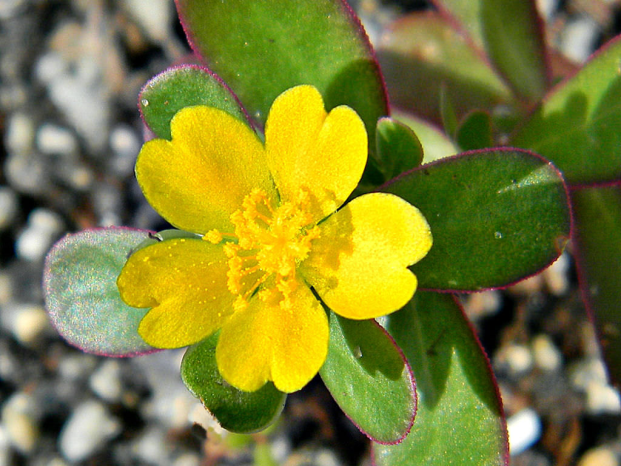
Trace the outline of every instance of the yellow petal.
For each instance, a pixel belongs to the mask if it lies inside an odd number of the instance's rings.
[[[360,180],[367,160],[367,135],[363,122],[353,109],[343,106],[337,107],[327,114],[320,94],[313,86],[304,85],[287,90],[276,99],[271,108],[267,119],[265,132],[267,159],[271,172],[283,201],[297,201],[301,189],[307,190],[318,199],[321,213],[316,214],[318,220],[335,211],[349,196]]]
[[[199,239],[184,238],[163,241],[139,250],[130,257],[117,280],[118,287],[122,298],[128,305],[139,308],[152,307],[142,320],[138,331],[142,338],[152,346],[160,348],[176,348],[190,345],[199,341],[215,332],[232,312],[234,297],[227,289],[227,258],[220,247]]]
[[[243,391],[255,391],[262,387],[268,380],[272,380],[279,390],[289,393],[301,389],[316,375],[326,358],[328,349],[329,329],[325,311],[306,286],[301,283],[291,297],[292,305],[291,309],[284,309],[278,304],[269,304],[256,297],[252,299],[247,308],[236,312],[226,323],[221,332],[216,352],[217,363],[222,376],[232,385]]]
[[[171,123],[172,141],[157,139],[146,143],[139,154],[136,165],[136,176],[144,194],[151,205],[169,222],[180,229],[202,234],[212,229],[228,232],[234,231],[230,221],[230,215],[241,207],[243,198],[254,188],[263,189],[271,198],[275,198],[273,184],[266,166],[264,148],[254,132],[244,123],[225,112],[211,107],[197,106],[183,109],[176,114]]]
[[[404,306],[411,298],[417,287],[417,278],[406,268],[424,257],[431,247],[432,239],[428,224],[418,209],[396,196],[384,193],[366,194],[355,199],[320,225],[321,237],[313,242],[312,251],[307,260],[300,266],[300,271],[328,306],[339,315],[352,319],[364,319],[373,318],[393,312]]]

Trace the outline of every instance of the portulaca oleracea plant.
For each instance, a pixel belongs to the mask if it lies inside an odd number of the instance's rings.
[[[187,347],[181,366],[181,379],[226,430],[244,433],[262,431],[279,416],[288,393],[299,391],[318,374],[342,410],[372,442],[376,465],[444,464],[477,465],[508,464],[507,432],[500,396],[490,365],[454,294],[506,287],[547,267],[560,256],[573,233],[585,299],[597,320],[613,380],[619,381],[621,357],[618,341],[621,265],[620,230],[621,124],[620,41],[609,43],[585,67],[552,86],[551,51],[547,49],[533,0],[490,1],[435,0],[437,10],[401,19],[386,34],[376,55],[355,15],[344,0],[227,1],[177,0],[177,9],[191,47],[202,64],[171,67],[145,84],[138,100],[142,116],[153,137],[143,145],[136,162],[136,176],[145,198],[173,228],[158,232],[119,227],[85,230],[62,238],[47,255],[44,280],[47,310],[55,327],[68,342],[93,354],[118,357],[136,356],[160,350]]]

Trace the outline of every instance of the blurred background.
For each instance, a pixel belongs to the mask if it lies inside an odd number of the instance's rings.
[[[319,380],[289,398],[283,417],[269,432],[252,436],[233,436],[221,431],[181,383],[178,370],[182,352],[169,351],[133,359],[108,359],[87,355],[65,344],[47,322],[41,287],[43,260],[49,247],[65,233],[98,226],[123,225],[157,231],[166,225],[145,202],[132,174],[144,131],[137,109],[137,96],[144,82],[170,65],[187,60],[189,52],[171,0],[0,0],[0,466],[131,465],[180,466],[268,464],[333,466],[371,464],[367,441],[340,412]],[[465,308],[477,328],[498,377],[511,435],[512,465],[551,465],[612,466],[621,464],[621,406],[618,392],[608,384],[592,328],[586,316],[572,266],[571,247],[548,271],[502,292],[488,292],[464,297]],[[621,30],[621,3],[617,0],[538,0],[549,43],[577,65],[585,61],[591,52]],[[373,43],[380,49],[392,20],[430,7],[425,0],[395,1],[361,0],[350,2],[361,17]]]

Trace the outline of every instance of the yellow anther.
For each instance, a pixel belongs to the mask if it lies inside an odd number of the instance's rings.
[[[223,239],[222,233],[221,233],[217,230],[212,230],[208,232],[203,236],[203,239],[212,243],[213,244],[219,244]]]
[[[229,266],[227,286],[232,293],[238,295],[234,306],[236,310],[244,309],[252,295],[260,288],[258,295],[259,299],[283,306],[290,306],[290,295],[297,289],[296,267],[309,256],[312,241],[319,237],[320,230],[317,226],[311,225],[313,217],[310,211],[311,203],[308,193],[301,191],[296,202],[287,202],[276,208],[272,207],[271,201],[263,190],[254,190],[244,198],[241,209],[231,215],[231,221],[235,227],[235,235],[229,235],[237,241],[224,244],[224,251],[229,260]],[[208,241],[227,240],[227,235],[218,236],[210,231],[206,236]]]

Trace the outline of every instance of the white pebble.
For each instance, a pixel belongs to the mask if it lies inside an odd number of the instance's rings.
[[[567,24],[562,34],[560,47],[561,51],[569,58],[577,63],[581,63],[585,62],[592,52],[596,43],[599,34],[597,22],[588,16],[580,16],[567,22]]]
[[[579,362],[570,369],[570,379],[573,386],[585,393],[590,383],[595,382],[602,384],[607,384],[607,374],[605,366],[603,362],[600,358],[591,358]]]
[[[187,453],[180,456],[174,461],[173,466],[201,466],[201,460],[199,456],[191,453]]]
[[[19,258],[32,262],[41,260],[51,245],[51,241],[47,235],[38,230],[30,228],[26,228],[17,238],[15,245],[16,253]]]
[[[37,421],[35,400],[29,395],[22,392],[17,392],[11,396],[4,405],[2,409],[2,418],[6,433],[11,444],[19,451],[26,454],[33,451],[40,437],[40,433]]]
[[[123,3],[128,12],[143,29],[150,39],[156,42],[162,42],[168,38],[172,22],[172,3],[168,0],[152,0],[148,2],[144,2],[144,0],[125,0]]]
[[[110,109],[107,90],[104,86],[99,66],[92,59],[84,58],[76,63],[76,72],[71,74],[65,73],[54,79],[49,84],[49,95],[54,104],[62,111],[69,122],[84,139],[93,151],[99,152],[104,149],[108,138],[108,130]]]
[[[59,215],[47,209],[39,208],[32,211],[28,219],[28,226],[18,236],[15,246],[18,257],[30,261],[35,261],[42,260],[45,254],[49,249],[53,242],[63,229],[63,222]]]
[[[66,72],[68,65],[59,53],[55,52],[49,52],[40,56],[35,65],[35,74],[38,80],[44,84],[50,84],[56,79],[62,76]]]
[[[570,262],[567,253],[563,253],[551,266],[544,271],[544,277],[549,290],[554,296],[561,296],[567,293],[570,287],[567,271],[570,266]]]
[[[163,429],[156,427],[152,427],[147,430],[133,443],[132,448],[133,453],[144,462],[160,466],[168,466],[169,462],[169,452],[166,446],[166,434]]]
[[[546,21],[550,20],[557,9],[559,0],[537,0],[537,6],[540,14]]]
[[[38,129],[36,139],[37,146],[40,151],[45,154],[62,154],[60,155],[72,154],[76,152],[78,148],[78,144],[76,139],[72,132],[67,129],[50,123],[44,124]]]
[[[619,466],[619,460],[616,454],[608,448],[604,447],[598,447],[587,451],[582,457],[578,463],[578,466]]]
[[[135,162],[141,147],[141,140],[129,126],[121,125],[116,127],[111,131],[110,140],[110,145],[114,155],[110,162],[111,166],[115,173],[121,176],[128,176],[133,173]]]
[[[120,378],[121,374],[120,365],[118,361],[113,359],[109,359],[104,361],[97,370],[93,373],[89,379],[89,385],[93,392],[103,399],[109,402],[117,402],[120,400],[122,393],[122,387]]]
[[[522,374],[531,370],[533,365],[533,359],[532,354],[529,348],[523,345],[517,344],[510,344],[502,350],[499,357],[508,367],[513,374]]]
[[[25,0],[2,0],[0,3],[0,19],[5,20],[9,19],[13,17],[19,13],[25,5]]]
[[[507,427],[509,436],[510,452],[511,455],[517,455],[525,451],[538,441],[542,432],[541,422],[536,412],[530,408],[525,408],[507,419]]]
[[[66,381],[73,382],[84,378],[93,371],[99,361],[95,356],[81,353],[76,353],[65,356],[61,359],[58,368],[58,372],[61,378]]]
[[[69,462],[79,462],[90,456],[105,445],[107,441],[120,433],[122,426],[118,420],[111,415],[103,404],[97,401],[86,401],[77,407],[66,422],[61,431],[59,439],[60,451]]]
[[[41,157],[33,152],[22,153],[20,152],[14,152],[9,154],[4,166],[5,172],[10,185],[19,192],[24,192],[30,194],[38,194],[47,193],[51,184],[49,167]]]
[[[11,332],[18,341],[28,347],[37,343],[42,335],[51,328],[46,312],[40,305],[32,304],[13,304],[5,307],[1,316],[2,322],[4,327]]]
[[[549,336],[544,334],[534,337],[532,344],[533,354],[535,365],[540,369],[547,371],[554,371],[560,368],[562,361],[562,354],[552,341]]]
[[[20,113],[15,113],[10,118],[7,125],[7,129],[5,135],[5,143],[7,148],[10,153],[26,153],[32,150],[34,137],[34,124],[31,118],[27,115]]]
[[[48,234],[56,234],[61,232],[64,226],[64,223],[59,215],[52,211],[44,208],[36,208],[29,214],[28,221],[29,225]]]
[[[192,424],[197,424],[207,431],[209,435],[216,435],[220,437],[226,436],[227,431],[221,427],[221,426],[214,416],[200,403],[195,403],[194,407],[191,410],[188,417],[188,421]]]
[[[621,412],[621,403],[618,391],[610,385],[600,383],[596,381],[593,381],[588,384],[586,392],[587,399],[586,404],[586,409],[588,413],[596,415],[601,414],[617,414]]]

